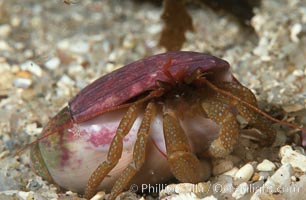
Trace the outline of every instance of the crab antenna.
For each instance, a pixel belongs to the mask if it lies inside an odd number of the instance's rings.
[[[280,120],[277,119],[264,112],[258,108],[245,101],[234,95],[226,91],[221,89],[206,79],[204,78],[199,79],[204,82],[210,87],[214,90],[220,93],[238,101],[250,108],[256,112],[277,123],[282,124],[288,126],[292,128],[301,130],[301,131],[306,133],[306,129],[303,128],[288,122]]]

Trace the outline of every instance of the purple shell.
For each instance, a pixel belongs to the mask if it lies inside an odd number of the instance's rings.
[[[220,77],[229,76],[229,64],[225,61],[216,57],[207,54],[195,52],[188,52],[180,51],[178,52],[171,52],[160,54],[145,58],[127,65],[104,76],[98,79],[78,93],[69,103],[71,115],[74,121],[79,122],[84,121],[105,112],[109,109],[122,104],[134,97],[146,91],[152,90],[156,89],[156,81],[170,82],[169,78],[164,72],[164,65],[171,62],[169,69],[172,76],[176,78],[176,74],[183,71],[185,76],[187,76],[198,70],[202,72],[208,72],[217,71]]]

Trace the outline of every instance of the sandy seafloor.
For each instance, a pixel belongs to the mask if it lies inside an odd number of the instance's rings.
[[[67,5],[59,0],[40,1],[36,0],[0,0],[0,199],[78,199],[82,197],[74,193],[57,190],[55,186],[42,180],[30,170],[29,150],[19,156],[14,156],[17,150],[37,137],[48,120],[60,110],[71,97],[88,84],[102,75],[133,61],[166,51],[157,44],[163,24],[160,19],[162,8],[148,3],[136,3],[131,1],[93,0],[85,0],[75,1],[75,4]],[[262,2],[261,7],[255,9],[255,14],[250,23],[251,29],[241,25],[232,17],[226,13],[213,11],[205,7],[197,8],[193,6],[188,9],[193,19],[195,31],[187,33],[187,40],[181,50],[206,52],[225,59],[231,64],[233,72],[238,80],[254,92],[262,109],[279,118],[306,126],[306,0],[270,0]],[[300,132],[276,124],[278,131],[278,143],[271,149],[264,149],[262,154],[249,154],[246,159],[228,158],[219,162],[231,162],[230,166],[239,168],[249,161],[255,167],[265,158],[272,160],[277,167],[267,176],[272,176],[275,171],[285,165],[278,157],[279,147],[287,143],[296,149],[301,155],[305,155],[304,149],[300,147]],[[291,185],[299,182],[304,188],[295,195],[287,194],[269,194],[270,199],[300,199],[305,196],[306,180],[303,168],[297,174],[296,167],[292,167],[287,184]],[[205,198],[208,194],[200,194],[188,193],[188,195],[169,194],[160,197],[166,199],[188,199]],[[247,193],[238,197],[229,192],[216,194],[210,199],[250,199],[253,194]],[[141,197],[128,192],[126,198],[136,199]],[[261,174],[256,169],[251,180],[256,182],[255,174]],[[154,197],[142,197],[148,199]]]

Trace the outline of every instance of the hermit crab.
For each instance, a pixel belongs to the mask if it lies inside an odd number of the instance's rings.
[[[266,119],[263,112],[258,109],[255,97],[249,89],[243,86],[234,78],[226,61],[210,55],[202,53],[182,51],[178,52],[170,52],[156,55],[131,63],[100,78],[80,91],[56,116],[52,118],[43,130],[42,137],[32,144],[31,157],[33,167],[37,173],[47,180],[55,183],[63,188],[79,192],[85,192],[85,198],[91,198],[98,189],[111,190],[110,199],[114,198],[132,183],[156,183],[164,181],[174,176],[178,181],[195,183],[207,179],[210,173],[205,161],[210,157],[224,157],[230,153],[237,142],[239,125],[236,116],[241,116],[248,122],[248,126],[256,129],[262,133],[260,139],[263,145],[269,145],[274,141],[275,131],[271,126],[271,121]]]

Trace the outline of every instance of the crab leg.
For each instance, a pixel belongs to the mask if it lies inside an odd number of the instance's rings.
[[[275,140],[276,134],[276,130],[272,127],[272,123],[260,115],[258,115],[256,120],[252,122],[249,122],[249,126],[254,128],[260,131],[261,134],[258,134],[257,139],[258,137],[261,143],[259,145],[268,146],[272,145]]]
[[[151,122],[154,117],[156,113],[156,107],[154,103],[150,102],[147,106],[140,126],[137,134],[137,138],[133,151],[133,158],[131,162],[124,170],[116,181],[111,191],[110,197],[109,198],[114,200],[116,196],[121,193],[128,184],[130,181],[134,176],[140,169],[144,163],[145,161],[146,147],[150,129]]]
[[[275,139],[276,133],[275,129],[272,126],[272,125],[271,121],[267,120],[261,115],[254,111],[250,109],[245,105],[239,102],[232,99],[227,98],[223,98],[223,101],[226,101],[226,99],[230,100],[228,103],[232,104],[230,105],[236,107],[240,115],[246,119],[248,123],[248,126],[256,129],[260,131],[262,134],[258,134],[257,136],[260,140],[262,145],[272,145]],[[230,91],[233,95],[238,96],[243,100],[247,102],[252,105],[257,107],[257,101],[253,93],[247,88],[239,84],[225,82],[220,85],[223,90]]]
[[[116,134],[113,139],[110,146],[107,157],[107,160],[100,164],[95,171],[94,171],[89,179],[85,192],[85,196],[88,200],[89,199],[95,194],[96,190],[96,189],[107,175],[116,165],[121,157],[122,153],[123,145],[123,139],[129,132],[133,124],[137,117],[137,115],[139,108],[139,104],[135,104],[130,107],[120,122],[119,126],[117,129]]]
[[[267,146],[272,145],[275,139],[276,135],[276,130],[272,127],[272,123],[270,120],[266,120],[263,116],[252,110],[247,107],[246,105],[238,103],[236,106],[240,114],[248,121],[248,125],[260,131],[263,134],[258,134],[258,138],[260,139],[262,145],[266,145]],[[226,85],[234,95],[240,95],[243,100],[248,102],[253,105],[257,107],[257,102],[255,97],[253,93],[247,88],[243,86],[231,83]]]
[[[267,133],[266,136],[260,135],[256,136],[261,139],[263,145],[270,145],[274,142],[276,135],[276,131],[271,127],[272,123],[264,119],[264,116],[274,122],[286,125],[293,128],[301,129],[301,128],[287,122],[279,120],[274,118],[257,108],[257,102],[255,97],[253,93],[247,88],[238,83],[230,82],[221,82],[221,88],[202,78],[197,79],[197,84],[203,85],[207,84],[210,88],[223,95],[223,97],[227,96],[227,99],[231,101],[231,105],[236,105],[237,109],[245,118],[248,122],[250,126],[257,129],[262,133]]]
[[[220,125],[219,136],[216,140],[213,141],[208,150],[208,153],[214,157],[223,157],[229,154],[233,149],[233,147],[236,143],[238,139],[238,124],[236,120],[236,116],[231,111],[229,106],[222,101],[220,94],[217,93],[215,96],[207,98],[202,98],[202,107],[207,114],[209,118],[219,125]]]
[[[164,112],[163,117],[163,128],[168,158],[168,162],[170,166],[170,170],[177,179],[182,182],[189,182],[194,183],[198,182],[206,178],[208,172],[204,169],[207,169],[198,159],[192,152],[188,139],[185,134],[183,129],[181,127],[179,121],[173,112],[169,111],[170,112]]]

